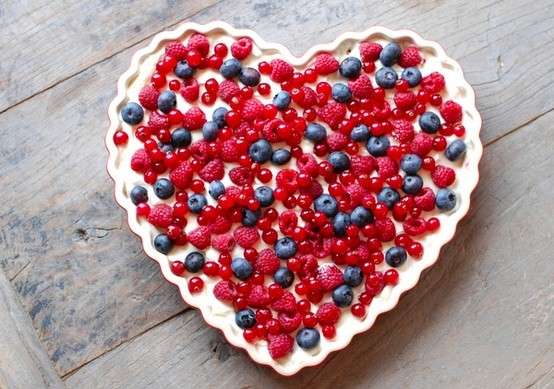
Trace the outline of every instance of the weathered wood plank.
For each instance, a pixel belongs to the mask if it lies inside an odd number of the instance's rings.
[[[39,341],[27,313],[23,309],[19,303],[17,294],[13,290],[11,284],[2,271],[0,271],[0,387],[14,389],[41,388],[61,388],[65,386],[53,369],[51,362]]]
[[[552,171],[554,140],[549,136],[553,113],[488,147],[481,164],[482,179],[474,198],[472,209],[455,238],[444,250],[438,264],[426,273],[420,284],[402,300],[397,309],[381,318],[370,332],[355,338],[347,350],[334,354],[323,367],[306,369],[293,378],[282,379],[268,369],[255,366],[244,354],[227,348],[215,330],[206,328],[197,312],[188,311],[93,361],[67,378],[68,385],[88,388],[161,387],[184,382],[191,387],[305,387],[334,388],[349,383],[349,387],[360,388],[377,387],[520,388],[533,386],[544,387],[554,384],[554,304],[554,257],[549,247],[554,229],[554,204],[551,197],[545,195],[554,184]]]

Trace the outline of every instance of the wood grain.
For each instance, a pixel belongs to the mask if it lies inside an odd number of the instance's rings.
[[[19,304],[17,295],[13,290],[11,285],[5,275],[0,270],[0,387],[14,389],[41,388],[61,388],[65,386],[53,369],[51,362],[38,339],[27,314]]]
[[[80,369],[65,381],[71,386],[87,388],[162,387],[185,381],[189,387],[213,388],[222,387],[291,387],[344,388],[395,387],[502,388],[547,387],[554,384],[554,284],[554,256],[549,248],[554,228],[554,201],[544,194],[554,185],[552,170],[554,141],[549,134],[553,113],[487,148],[481,165],[482,177],[472,208],[454,240],[445,248],[437,265],[426,273],[420,284],[404,298],[394,311],[378,319],[377,324],[367,333],[356,337],[348,348],[332,355],[321,367],[304,370],[292,378],[283,379],[268,369],[257,366],[243,353],[230,349],[216,331],[205,327],[198,312],[188,311],[111,351]]]

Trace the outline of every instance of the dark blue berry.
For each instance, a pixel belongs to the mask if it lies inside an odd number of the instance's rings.
[[[347,307],[352,303],[353,299],[353,293],[352,289],[349,285],[343,284],[334,289],[332,293],[332,297],[333,301],[337,306],[342,307]]]
[[[274,275],[274,281],[278,284],[283,288],[287,288],[291,286],[295,278],[294,273],[287,268],[285,267],[282,267],[278,268]]]
[[[369,129],[366,125],[362,124],[358,125],[352,129],[350,136],[351,139],[356,142],[364,142],[368,140],[370,135],[370,133]]]
[[[192,141],[192,137],[190,132],[187,130],[183,128],[177,128],[172,132],[171,137],[171,142],[173,146],[173,147],[178,148],[186,147],[190,145]]]
[[[138,186],[133,187],[133,188],[130,193],[130,197],[133,204],[137,205],[148,201],[148,193],[146,188],[136,185]]]
[[[168,199],[174,194],[175,190],[174,186],[171,181],[165,178],[159,178],[154,185],[154,191],[157,197],[161,199]]]
[[[270,187],[266,186],[260,186],[255,189],[254,194],[255,198],[259,201],[260,205],[260,206],[265,207],[270,206],[274,201],[274,195],[273,191]]]
[[[185,257],[185,261],[184,264],[186,269],[190,272],[195,273],[201,270],[204,265],[205,261],[205,255],[197,251],[195,251],[190,253]]]
[[[173,244],[169,237],[165,234],[158,234],[154,239],[154,246],[156,250],[163,254],[168,254],[171,250],[173,246]]]
[[[143,120],[144,115],[144,111],[142,107],[138,104],[134,102],[130,102],[122,109],[121,113],[123,121],[131,125],[135,125],[139,123]]]
[[[315,210],[324,214],[329,217],[333,217],[337,214],[338,210],[338,204],[335,198],[328,194],[321,194],[314,202],[314,208]]]
[[[219,70],[223,77],[227,79],[231,79],[238,76],[240,74],[241,70],[241,62],[234,58],[230,58],[225,61],[221,66]]]
[[[195,69],[190,66],[186,60],[182,60],[177,63],[174,72],[176,76],[182,79],[191,79],[195,72]]]
[[[436,205],[438,209],[446,211],[452,210],[456,206],[457,198],[455,192],[448,188],[442,188],[437,191],[436,196]]]
[[[347,154],[341,151],[335,151],[328,155],[328,161],[332,166],[335,173],[340,173],[350,168],[350,159]]]
[[[422,178],[418,175],[407,175],[406,177],[405,175],[403,182],[402,189],[406,194],[410,194],[414,195],[418,194],[423,186],[423,182]]]
[[[297,332],[296,337],[296,341],[299,347],[307,350],[312,349],[318,345],[320,341],[320,334],[316,329],[312,328],[302,328]]]
[[[418,86],[422,79],[422,75],[419,69],[415,67],[409,67],[405,69],[404,69],[401,75],[401,78],[406,81],[407,81],[410,87],[413,87]]]
[[[256,320],[254,311],[248,308],[238,311],[235,315],[235,321],[238,327],[242,329],[247,329],[252,327],[256,324]]]
[[[395,70],[389,67],[382,67],[376,72],[375,77],[376,82],[381,88],[385,89],[389,89],[394,87],[398,78],[398,76]]]
[[[242,68],[239,77],[240,82],[244,84],[246,86],[253,87],[258,85],[260,81],[260,73],[256,69],[249,67],[244,67],[246,68]]]
[[[415,154],[407,154],[402,157],[400,163],[400,167],[406,174],[413,175],[417,173],[421,169],[422,163],[422,158]]]
[[[247,260],[241,257],[237,257],[232,260],[231,264],[231,268],[234,275],[240,280],[244,281],[248,279],[251,275],[253,271],[252,264]]]
[[[289,162],[291,158],[291,154],[289,150],[282,148],[281,148],[274,150],[274,151],[271,158],[272,163],[276,164],[277,165],[283,165]]]
[[[400,197],[399,193],[395,190],[389,187],[384,187],[380,192],[377,197],[378,201],[385,204],[390,210],[394,207],[395,203],[399,201]]]
[[[399,267],[405,262],[407,258],[407,254],[405,249],[398,246],[394,246],[389,248],[386,252],[385,256],[385,260],[388,265],[392,267]]]
[[[175,108],[177,102],[175,93],[172,91],[164,91],[159,95],[157,103],[158,109],[164,113],[168,113],[174,108]]]
[[[433,134],[437,132],[441,127],[441,122],[439,116],[432,112],[428,111],[420,115],[419,121],[419,125],[424,132]]]
[[[351,213],[350,217],[352,224],[353,224],[359,227],[363,227],[368,224],[372,222],[373,222],[373,215],[371,211],[362,206],[357,206]]]
[[[261,210],[259,209],[255,211],[253,211],[245,207],[242,211],[242,225],[250,227],[255,226],[257,222],[261,216]]]
[[[369,153],[374,157],[385,156],[390,145],[389,138],[384,135],[377,137],[373,136],[369,138],[366,147]]]
[[[260,163],[264,163],[270,160],[273,152],[271,144],[265,139],[261,139],[249,145],[249,155],[251,159],[255,162]]]
[[[455,161],[459,158],[465,153],[466,149],[466,145],[462,140],[458,139],[456,139],[449,144],[445,151],[445,157],[451,161]]]
[[[202,130],[203,138],[208,141],[212,141],[216,139],[220,129],[218,125],[213,121],[208,121],[203,124]]]
[[[350,89],[346,84],[342,83],[337,83],[333,85],[332,90],[332,96],[334,100],[340,103],[346,103],[351,100],[352,96],[352,93]]]
[[[220,181],[212,181],[209,185],[208,192],[211,197],[216,200],[222,195],[225,193],[225,188],[224,184]]]
[[[175,151],[174,150],[174,148],[172,144],[168,143],[159,143],[159,146],[160,150],[167,154],[167,153]]]
[[[288,108],[289,105],[291,101],[291,97],[289,93],[285,91],[280,91],[274,96],[273,100],[273,104],[277,109],[282,111]]]
[[[274,246],[275,254],[281,259],[288,259],[292,257],[296,254],[297,250],[297,244],[292,238],[288,237],[284,237],[277,240]]]
[[[344,236],[346,233],[347,227],[351,224],[350,215],[347,214],[342,212],[338,212],[333,219],[332,225],[333,227],[334,232],[336,236]]]
[[[362,69],[362,65],[361,61],[357,58],[353,57],[346,57],[341,63],[339,69],[340,74],[344,77],[350,79],[354,79],[358,77]]]
[[[194,213],[200,213],[203,207],[206,206],[207,202],[206,197],[202,194],[197,193],[192,195],[188,198],[188,202],[187,202],[189,210]]]
[[[345,283],[350,286],[354,287],[359,286],[362,282],[363,278],[363,274],[359,266],[347,266],[344,271],[343,278]]]
[[[400,46],[396,42],[391,42],[384,47],[380,52],[379,59],[384,66],[391,66],[396,63],[397,59],[401,52]]]
[[[226,126],[225,116],[228,111],[227,108],[223,107],[218,107],[213,111],[212,116],[212,120],[217,124],[219,128],[222,128]]]
[[[325,128],[321,125],[320,124],[311,122],[307,126],[305,132],[305,137],[309,140],[315,143],[321,142],[326,139],[327,135],[327,132]]]

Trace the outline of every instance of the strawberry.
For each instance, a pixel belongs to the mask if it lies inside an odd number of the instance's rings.
[[[217,282],[213,290],[214,295],[218,300],[226,302],[232,302],[235,298],[237,294],[235,287],[235,284],[231,281],[222,280]]]
[[[149,223],[157,227],[163,228],[167,228],[171,224],[173,215],[173,208],[166,204],[157,204],[152,206],[149,213],[148,218]]]
[[[328,53],[322,53],[317,55],[314,62],[314,67],[317,73],[321,75],[325,75],[330,74],[336,72],[339,68],[339,61],[332,55]]]
[[[330,291],[334,289],[340,285],[344,282],[343,278],[343,274],[341,270],[335,265],[326,265],[318,267],[316,279],[321,283],[322,290],[326,291]]]
[[[205,226],[199,226],[191,231],[187,234],[189,242],[194,246],[199,249],[204,249],[208,247],[211,243],[211,234],[209,228]]]

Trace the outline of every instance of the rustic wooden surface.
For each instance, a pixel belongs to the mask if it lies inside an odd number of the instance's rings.
[[[49,362],[68,387],[157,387],[183,385],[189,387],[342,386],[531,388],[554,386],[554,256],[550,247],[554,227],[553,128],[554,112],[554,5],[549,1],[390,1],[384,6],[381,1],[232,1],[148,0],[120,2],[107,0],[27,1],[8,0],[0,3],[0,157],[0,182],[4,188],[0,211],[0,264],[16,293],[6,294],[23,306],[50,361],[35,358],[38,368],[21,376],[20,387],[43,377]],[[305,370],[288,380],[250,362],[244,354],[230,348],[213,329],[206,328],[196,312],[185,307],[174,288],[162,279],[156,265],[141,252],[138,240],[125,225],[124,215],[112,199],[112,183],[106,175],[103,136],[107,126],[106,108],[114,94],[116,78],[128,67],[131,55],[157,32],[188,20],[204,22],[218,19],[257,30],[264,39],[284,43],[297,55],[315,43],[329,41],[342,32],[381,24],[391,28],[410,28],[442,44],[450,55],[462,64],[469,82],[475,87],[484,121],[482,139],[486,146],[481,168],[482,178],[468,215],[453,242],[444,249],[439,263],[425,275],[416,289],[404,297],[396,310],[380,318],[372,331],[357,337],[347,351],[333,354],[321,368]],[[6,374],[3,360],[13,355],[0,346],[0,378]],[[24,319],[19,329],[11,325],[10,330],[26,333]]]

